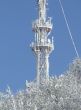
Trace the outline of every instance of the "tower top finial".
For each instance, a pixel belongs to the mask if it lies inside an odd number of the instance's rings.
[[[39,18],[45,21],[46,19],[46,3],[47,5],[46,1],[48,0],[37,0],[38,7],[39,11]]]

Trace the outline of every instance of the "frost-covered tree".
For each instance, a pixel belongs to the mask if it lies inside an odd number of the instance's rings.
[[[0,110],[81,110],[81,59],[80,59],[76,58],[78,59],[73,60],[72,64],[69,67],[68,71],[65,72],[65,74],[61,75],[58,77],[50,77],[48,84],[42,84],[38,87],[37,87],[35,82],[33,81],[29,83],[26,80],[26,86],[25,90],[19,91],[14,95],[12,93],[10,88],[8,87],[7,91],[4,93],[0,93]]]

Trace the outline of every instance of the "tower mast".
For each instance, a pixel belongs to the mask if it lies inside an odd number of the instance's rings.
[[[36,60],[37,64],[37,68],[36,66],[37,71],[37,75],[36,80],[38,85],[44,82],[45,83],[47,83],[49,80],[49,57],[50,53],[54,50],[53,39],[51,41],[48,37],[51,32],[52,28],[52,26],[53,26],[51,22],[51,17],[47,18],[46,10],[47,10],[46,8],[47,4],[47,0],[37,0],[38,10],[38,19],[35,20],[32,25],[33,30],[35,33],[35,40],[36,41],[32,42],[31,47],[34,52],[36,56],[37,62]]]

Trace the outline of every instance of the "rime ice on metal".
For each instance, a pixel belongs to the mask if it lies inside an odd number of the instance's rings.
[[[51,22],[51,17],[48,17],[47,19],[46,9],[47,11],[46,5],[47,7],[47,0],[39,0],[37,1],[38,9],[38,14],[39,12],[38,17],[39,18],[35,20],[32,25],[33,30],[35,33],[35,40],[36,41],[32,42],[31,47],[34,52],[36,56],[37,62],[37,68],[36,66],[37,72],[37,76],[36,80],[38,85],[43,82],[47,83],[49,80],[49,57],[50,53],[54,50],[53,39],[54,38],[50,39],[48,38],[51,32],[53,26]]]

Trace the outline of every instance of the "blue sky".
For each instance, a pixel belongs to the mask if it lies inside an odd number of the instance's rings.
[[[9,84],[13,91],[20,90],[18,89],[23,89],[25,86],[25,82],[26,78],[28,81],[35,79],[36,75],[36,68],[35,57],[32,51],[31,52],[30,44],[34,39],[34,34],[32,31],[32,21],[36,19],[37,17],[37,13],[36,0],[0,0],[0,91],[4,91],[7,87]],[[76,56],[67,28],[63,17],[61,9],[59,4],[59,0],[48,0],[49,5],[48,6],[48,16],[50,16],[54,19],[52,21],[54,25],[52,33],[50,36],[54,36],[54,41],[55,49],[51,55],[50,56],[50,75],[58,75],[65,72],[66,71],[69,65]],[[64,7],[64,8],[71,30],[73,36],[80,56],[81,56],[81,0],[61,0]]]

